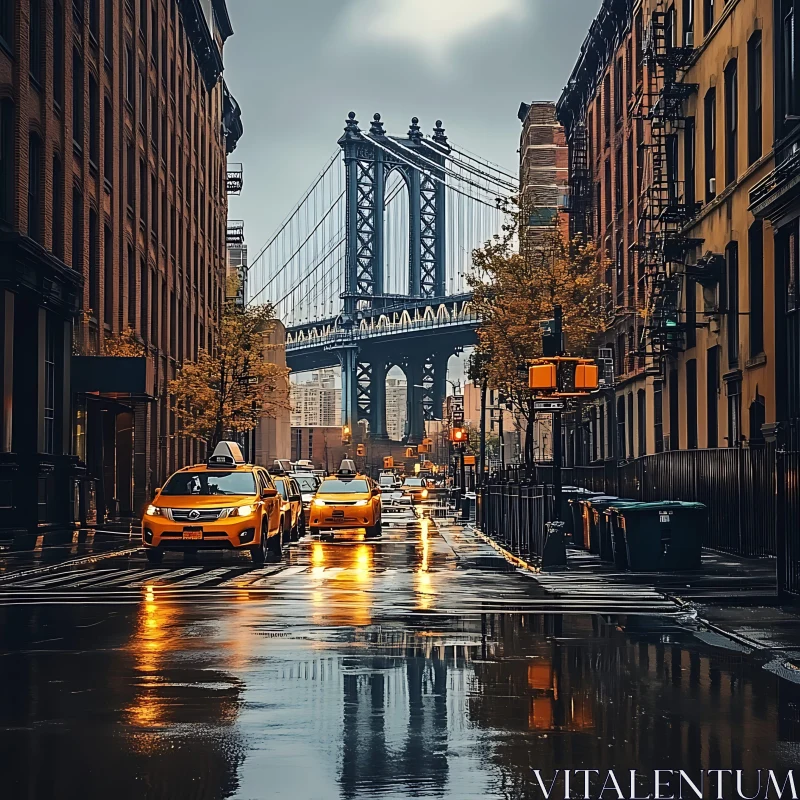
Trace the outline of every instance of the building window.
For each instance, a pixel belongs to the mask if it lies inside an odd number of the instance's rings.
[[[638,448],[637,453],[640,457],[646,455],[646,391],[640,388],[637,392],[637,422]]]
[[[762,155],[762,60],[761,31],[756,31],[748,41],[748,163],[753,164]]]
[[[99,140],[100,136],[99,99],[99,89],[97,80],[91,72],[89,78],[89,112],[90,118],[89,141],[89,161],[96,167],[99,163]]]
[[[634,21],[635,43],[636,78],[637,86],[641,86],[643,82],[643,30],[642,15],[641,10],[636,13]]]
[[[634,433],[634,397],[631,391],[627,396],[627,453],[630,458],[634,457],[635,450]]]
[[[762,428],[766,421],[765,398],[758,393],[758,389],[756,389],[756,395],[754,400],[749,409],[749,424],[750,446],[760,446],[764,444],[764,436]]]
[[[53,158],[53,181],[52,204],[52,251],[56,257],[63,260],[64,254],[64,178],[62,162],[56,154]]]
[[[139,13],[139,31],[143,39],[146,37],[146,31],[148,16],[147,9],[148,11],[148,0],[140,0]]]
[[[99,284],[99,241],[98,218],[97,212],[92,208],[89,210],[89,272],[88,276],[89,306],[91,313],[96,319],[100,319]]]
[[[704,35],[707,35],[710,31],[714,24],[714,0],[703,0]]]
[[[719,345],[707,349],[707,379],[706,383],[707,405],[706,413],[707,427],[707,448],[718,448],[718,398],[720,374],[719,365]]]
[[[697,318],[697,292],[696,283],[686,277],[684,286],[685,294],[685,312],[686,334],[686,348],[690,349],[696,346],[697,336],[696,320]]]
[[[113,137],[113,113],[110,100],[106,97],[104,100],[104,178],[109,185],[113,185],[113,170],[114,160]]]
[[[682,15],[683,25],[683,45],[686,47],[694,47],[694,4],[695,0],[683,0],[683,11]]]
[[[147,96],[146,81],[144,72],[140,71],[139,74],[139,106],[138,110],[139,114],[139,126],[144,130],[146,129],[147,115]]]
[[[617,452],[620,459],[623,460],[627,459],[626,448],[626,411],[625,398],[621,395],[617,400]]]
[[[29,67],[30,75],[36,84],[42,84],[42,54],[43,14],[41,6],[41,0],[30,0],[29,27]]]
[[[687,449],[698,449],[697,405],[697,363],[696,359],[691,359],[686,362],[686,399]]]
[[[135,91],[135,71],[133,51],[130,44],[126,42],[125,47],[125,101],[133,108]]]
[[[159,124],[158,101],[157,93],[156,95],[155,91],[151,97],[151,118],[150,122],[151,136],[152,149],[157,150],[159,142],[158,128]]]
[[[13,0],[0,0],[0,37],[9,49],[13,49],[13,30],[14,22],[13,11],[14,5]]]
[[[81,149],[83,145],[84,129],[84,96],[83,61],[79,52],[76,47],[73,52],[72,101],[72,110],[73,118],[72,122],[73,142]]]
[[[726,305],[725,309],[727,318],[727,341],[728,363],[732,368],[738,364],[739,336],[739,303],[738,292],[739,288],[738,269],[738,243],[732,242],[726,247],[726,278],[725,282],[726,296],[725,301]]]
[[[43,426],[43,451],[49,454],[55,454],[56,426],[55,411],[57,392],[57,363],[58,347],[57,322],[53,319],[51,314],[47,314],[45,325],[44,370],[44,403]]]
[[[705,157],[706,202],[713,200],[716,195],[716,96],[715,89],[711,87],[705,95],[704,104],[704,123]]]
[[[728,404],[728,427],[727,446],[730,448],[741,447],[742,439],[741,412],[741,380],[733,380],[726,383],[726,388]]]
[[[136,279],[136,264],[134,251],[132,246],[128,244],[127,251],[128,306],[128,327],[136,330],[136,314],[137,302]]]
[[[669,415],[669,424],[670,428],[669,433],[668,450],[676,450],[680,449],[679,440],[679,386],[677,369],[671,369],[669,373],[668,389]]]
[[[605,142],[606,146],[610,142],[611,122],[611,102],[610,95],[611,91],[610,84],[610,76],[606,74],[603,85],[603,110],[604,126]]]
[[[151,233],[156,234],[158,225],[158,204],[157,181],[156,176],[151,176],[150,191],[150,205],[151,213],[150,217]]]
[[[104,228],[104,284],[103,288],[104,296],[104,322],[108,325],[112,324],[114,310],[113,283],[113,242],[111,229],[106,225]]]
[[[655,452],[663,452],[664,448],[663,421],[663,385],[661,381],[654,382],[654,424]]]
[[[776,78],[779,84],[777,96],[781,97],[781,107],[777,115],[780,135],[784,135],[797,124],[797,118],[800,113],[800,103],[798,99],[798,87],[800,83],[798,73],[800,69],[796,57],[798,31],[796,24],[796,13],[795,7],[797,0],[780,0],[781,28],[779,46],[782,52],[782,58],[775,58],[775,64],[783,64],[783,70],[776,70]]]
[[[764,352],[764,285],[763,262],[763,226],[761,220],[756,220],[749,230],[748,242],[749,254],[749,335],[750,356],[754,357]]]
[[[59,108],[63,107],[64,97],[65,42],[64,17],[64,9],[60,0],[55,0],[53,14],[53,50],[52,73],[54,104]]]
[[[144,258],[140,258],[140,265],[139,307],[139,315],[140,334],[144,340],[147,338],[149,328],[148,311],[148,271],[147,264]]]
[[[144,159],[140,159],[139,170],[139,190],[140,194],[139,203],[140,220],[145,224],[147,220],[148,200],[147,195],[148,189],[147,168]]]
[[[43,235],[42,216],[42,168],[43,164],[42,145],[40,140],[36,134],[30,134],[29,139],[28,168],[28,181],[27,196],[28,204],[27,227],[28,237],[42,244]]]
[[[83,198],[81,193],[77,188],[73,188],[72,209],[72,268],[80,272],[83,272],[84,254],[83,207]]]
[[[624,91],[623,85],[624,65],[621,55],[615,62],[614,71],[614,106],[615,126],[619,127],[622,123]]]
[[[696,201],[696,191],[695,187],[696,177],[695,123],[694,117],[685,119],[684,136],[684,192],[685,204],[690,214],[693,214]]]
[[[114,12],[114,0],[105,0],[104,7],[104,46],[105,56],[107,60],[111,61],[113,53]]]
[[[127,204],[130,209],[133,209],[135,205],[135,152],[133,143],[129,141],[126,145],[126,188]]]
[[[150,343],[153,347],[159,347],[159,309],[160,307],[158,293],[158,278],[155,272],[151,271],[149,276],[150,280],[150,320],[151,324]]]
[[[678,198],[678,138],[677,134],[668,134],[665,139],[666,157],[667,195],[669,205],[676,205]]]
[[[726,186],[735,181],[738,173],[737,166],[738,132],[738,83],[737,64],[736,60],[732,60],[725,69],[725,169]]]
[[[99,0],[89,0],[89,31],[95,42],[99,41]]]

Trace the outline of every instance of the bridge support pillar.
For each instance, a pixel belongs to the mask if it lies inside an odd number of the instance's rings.
[[[372,369],[370,391],[370,407],[371,411],[370,430],[373,438],[382,439],[388,439],[386,419],[386,384],[387,364],[385,359],[373,358],[371,364]]]
[[[346,346],[341,349],[338,354],[341,366],[342,391],[341,400],[341,424],[348,427],[353,435],[358,419],[358,346]]]
[[[445,353],[436,353],[433,357],[433,384],[431,388],[433,419],[442,419],[443,413],[443,407],[447,394],[447,375],[449,355]]]
[[[409,357],[404,368],[407,380],[407,398],[408,444],[412,445],[421,444],[425,436],[423,369],[423,357]]]

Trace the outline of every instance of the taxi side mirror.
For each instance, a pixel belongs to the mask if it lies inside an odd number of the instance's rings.
[[[381,495],[382,493],[382,489],[379,487],[374,487],[372,493],[375,495]]]
[[[262,498],[270,498],[277,497],[278,493],[277,489],[273,488],[267,488],[262,491]]]

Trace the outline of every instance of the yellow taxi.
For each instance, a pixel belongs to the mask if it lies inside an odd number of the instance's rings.
[[[147,508],[142,520],[143,542],[149,563],[160,563],[166,550],[194,554],[199,550],[228,549],[249,551],[254,563],[261,564],[268,558],[280,560],[284,521],[281,516],[282,502],[267,469],[245,463],[239,445],[234,442],[221,442],[206,463],[181,469],[170,477]]]
[[[311,502],[309,518],[311,535],[319,535],[322,531],[333,532],[340,530],[364,529],[366,538],[375,538],[381,534],[381,491],[369,477],[358,473],[354,461],[345,459],[336,474],[323,480]]]

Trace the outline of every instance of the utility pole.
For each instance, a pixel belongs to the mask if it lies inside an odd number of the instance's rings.
[[[552,436],[554,501],[556,518],[560,515],[562,492],[561,464],[562,458],[562,411],[554,411],[552,416],[553,424]],[[563,320],[562,309],[561,305],[554,305],[554,329],[553,333],[557,349],[556,356],[563,356]]]

